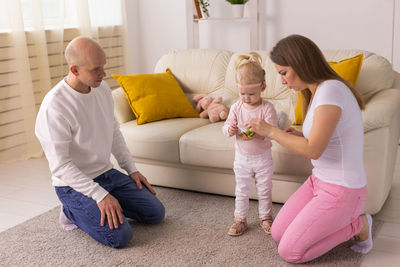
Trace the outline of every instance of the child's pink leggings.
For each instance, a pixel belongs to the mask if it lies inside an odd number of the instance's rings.
[[[362,221],[360,216],[363,210],[366,198],[366,187],[355,189],[337,185],[325,182],[311,175],[301,187],[289,198],[281,209],[274,221],[271,230],[272,236],[278,244],[278,251],[281,257],[289,262],[298,263],[306,262],[316,258],[324,254],[339,244],[349,240],[350,238],[359,233],[362,227]]]

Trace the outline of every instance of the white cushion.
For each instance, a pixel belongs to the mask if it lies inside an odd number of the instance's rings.
[[[195,50],[190,49],[188,50],[184,50],[171,52],[161,57],[157,63],[154,72],[158,73],[163,72],[168,68],[170,69],[180,84],[184,92],[188,94],[205,94],[214,93],[223,88],[226,71],[226,67],[229,62],[232,53],[226,50],[210,49]]]
[[[277,111],[286,114],[287,118],[290,122],[294,122],[294,108],[296,104],[297,96],[296,91],[290,90],[287,86],[282,84],[280,76],[277,72],[272,61],[270,60],[269,56],[269,52],[265,51],[256,51],[261,56],[262,60],[262,65],[266,73],[265,77],[266,81],[266,90],[262,93],[262,97],[266,99],[272,103]],[[229,63],[227,67],[226,73],[225,88],[225,93],[224,98],[226,98],[229,106],[239,99],[238,91],[235,80],[235,62],[237,57],[240,53],[233,54]]]
[[[181,138],[179,145],[181,161],[182,163],[192,165],[232,169],[234,157],[234,137],[230,138],[223,135],[222,130],[223,122],[217,122],[186,132]]]
[[[121,87],[118,88],[112,91],[112,95],[114,100],[114,114],[117,120],[120,124],[133,120],[135,120],[135,116],[123,91]]]
[[[235,138],[223,135],[222,130],[223,122],[219,122],[200,127],[187,132],[183,135],[179,143],[181,162],[190,165],[211,167],[231,169],[233,168],[234,155],[234,146]],[[272,155],[274,163],[274,173],[279,174],[290,174],[307,176],[311,173],[312,167],[310,160],[304,157],[291,152],[281,146],[273,141],[272,151]]]
[[[120,128],[132,157],[156,160],[167,162],[180,162],[179,157],[179,139],[184,133],[209,123],[208,120],[197,118],[177,118],[173,119],[164,120],[138,125],[136,124],[136,120],[125,123],[120,126]]]

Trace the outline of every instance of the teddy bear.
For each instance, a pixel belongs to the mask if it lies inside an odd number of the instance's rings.
[[[206,118],[208,117],[211,122],[217,122],[221,120],[226,120],[226,119],[228,115],[228,110],[222,103],[222,97],[218,97],[214,98],[208,95],[204,94],[198,94],[200,95],[195,95],[193,98],[194,103],[196,103],[196,111],[200,113],[200,118]]]

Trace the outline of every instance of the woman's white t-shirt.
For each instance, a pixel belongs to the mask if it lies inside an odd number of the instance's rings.
[[[340,107],[342,111],[341,116],[327,147],[319,159],[311,161],[314,167],[312,172],[315,176],[323,181],[351,188],[360,188],[366,186],[366,176],[363,159],[364,134],[361,113],[359,106],[356,99],[350,89],[343,83],[337,80],[328,80],[321,83],[317,89],[303,124],[303,133],[305,138],[308,138],[310,132],[312,127],[314,114],[316,108],[322,105],[334,105]]]

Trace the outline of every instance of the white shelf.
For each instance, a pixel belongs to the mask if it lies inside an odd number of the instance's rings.
[[[214,17],[210,17],[208,18],[204,18],[198,19],[200,18],[195,18],[194,17],[193,22],[204,21],[232,21],[245,22],[249,22],[250,20],[250,18],[242,17],[244,18],[231,18],[227,17],[221,18]]]
[[[243,23],[241,22],[249,24],[250,38],[250,50],[259,50],[259,15],[258,10],[259,4],[259,0],[249,0],[246,4],[246,8],[250,9],[249,17],[237,18],[231,18],[227,17],[219,18],[218,17],[200,18],[194,17],[193,8],[194,0],[186,0],[186,6],[187,28],[187,42],[188,48],[199,48],[199,24],[209,20],[209,22],[216,21],[233,21]]]

